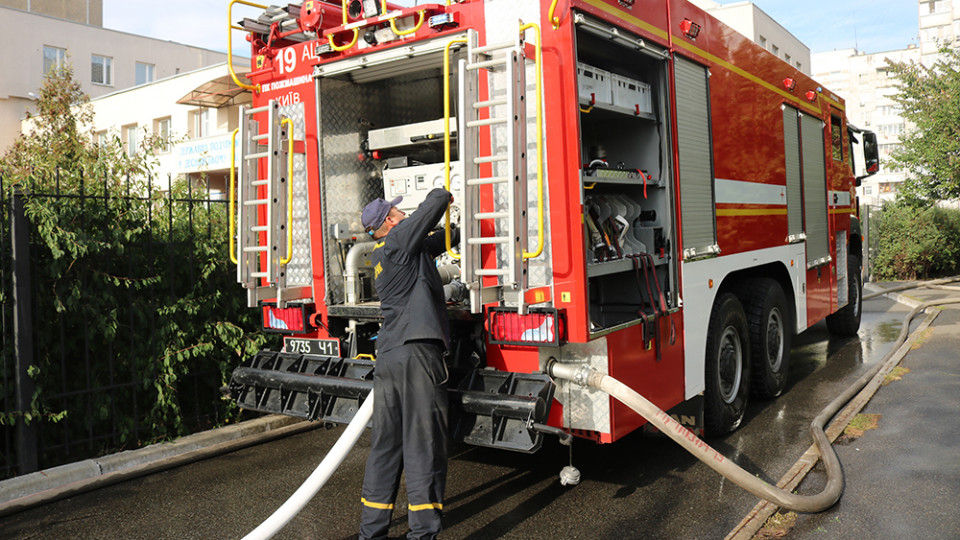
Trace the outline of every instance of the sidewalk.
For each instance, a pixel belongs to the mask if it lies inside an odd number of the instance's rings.
[[[860,413],[866,429],[857,436],[842,435],[834,444],[845,471],[845,491],[840,501],[829,510],[816,514],[777,514],[784,522],[783,531],[788,539],[937,539],[960,538],[960,513],[957,502],[960,498],[960,305],[944,306],[930,327],[923,333],[893,373]],[[822,466],[818,465],[800,485],[798,493],[817,493],[825,483]],[[960,293],[935,290],[912,290],[901,293],[918,303],[953,296]]]
[[[186,436],[172,442],[161,443],[138,449],[72,463],[5,480],[0,482],[0,517],[24,509],[40,502],[48,502],[105,485],[221,454],[279,437],[285,436],[316,427],[317,423],[303,422],[296,418],[277,415],[271,415],[252,420]]]

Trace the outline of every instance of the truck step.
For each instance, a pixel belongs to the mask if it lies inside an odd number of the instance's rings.
[[[261,351],[237,367],[232,374],[229,388],[231,396],[241,408],[257,411],[346,424],[352,419],[363,400],[373,389],[373,362],[365,359],[345,359],[337,357],[266,351]]]
[[[543,432],[534,428],[535,424],[546,424],[553,399],[555,385],[548,375],[541,373],[526,374],[486,369],[475,369],[465,376],[455,390],[451,388],[451,405],[459,407],[451,432],[454,438],[470,444],[529,453],[537,451],[543,443]]]

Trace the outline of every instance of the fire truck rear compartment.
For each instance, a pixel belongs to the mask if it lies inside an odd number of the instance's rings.
[[[577,31],[577,64],[582,186],[588,285],[590,331],[594,334],[643,319],[652,322],[677,306],[676,294],[677,286],[675,218],[673,206],[667,73],[667,61],[662,51],[653,46],[640,46],[641,41],[620,32],[615,40],[587,20]],[[658,304],[661,292],[665,303]]]

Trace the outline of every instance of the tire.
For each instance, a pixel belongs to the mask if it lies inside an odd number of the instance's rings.
[[[858,332],[861,320],[862,298],[861,268],[860,257],[851,254],[848,258],[848,304],[835,313],[828,316],[826,320],[828,329],[832,335],[848,337],[855,336]]]
[[[704,401],[704,422],[708,435],[723,435],[731,432],[739,426],[744,416],[749,393],[749,367],[750,347],[748,322],[742,306],[735,294],[723,293],[717,298],[712,309],[708,328],[706,352],[706,387]]]
[[[741,287],[738,295],[745,309],[749,326],[750,345],[751,389],[753,395],[761,399],[771,399],[781,395],[786,386],[790,357],[790,351],[793,331],[792,314],[782,288],[776,280],[764,278],[751,281],[748,286]]]

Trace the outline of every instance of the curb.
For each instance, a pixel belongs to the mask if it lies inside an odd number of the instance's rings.
[[[172,442],[159,443],[142,448],[63,465],[16,477],[0,482],[0,516],[9,503],[73,484],[91,484],[101,477],[135,470],[154,463],[190,454],[217,445],[249,438],[276,431],[294,424],[303,423],[301,419],[279,415],[268,416],[182,437]]]

